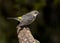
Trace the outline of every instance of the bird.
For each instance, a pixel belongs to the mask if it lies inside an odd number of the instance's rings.
[[[39,11],[35,10],[31,11],[21,16],[15,18],[11,18],[11,17],[7,19],[12,19],[16,20],[20,22],[19,25],[20,26],[22,26],[29,25],[34,22],[38,14],[40,14]]]

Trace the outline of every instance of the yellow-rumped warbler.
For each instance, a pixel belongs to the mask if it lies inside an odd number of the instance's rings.
[[[36,16],[40,13],[36,10],[34,10],[26,14],[19,17],[13,18],[7,18],[10,19],[14,19],[20,22],[19,26],[22,26],[31,24],[36,18]]]

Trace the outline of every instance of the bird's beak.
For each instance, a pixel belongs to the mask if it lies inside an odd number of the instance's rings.
[[[40,14],[39,12],[38,15]]]
[[[40,14],[39,12],[38,14]]]

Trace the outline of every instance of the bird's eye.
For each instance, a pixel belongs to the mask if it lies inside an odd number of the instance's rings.
[[[38,12],[35,12],[36,15]]]

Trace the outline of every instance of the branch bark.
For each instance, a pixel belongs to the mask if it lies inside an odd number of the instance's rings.
[[[21,30],[20,29],[22,28],[18,26],[17,27],[17,31],[19,43],[41,43],[39,41],[34,38],[29,29],[30,28],[25,28],[25,27]],[[19,31],[19,30],[20,30],[20,31]]]

